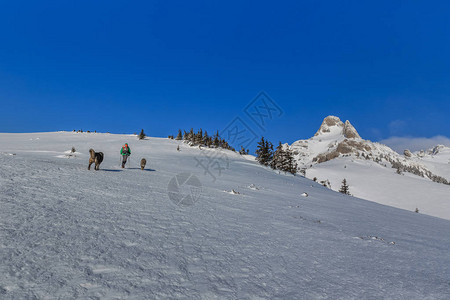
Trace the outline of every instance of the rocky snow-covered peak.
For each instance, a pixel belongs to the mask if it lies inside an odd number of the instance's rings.
[[[316,133],[315,136],[331,133],[335,133],[336,131],[341,132],[344,126],[344,124],[340,119],[340,118],[333,116],[327,116],[323,121],[319,129]]]
[[[341,118],[334,116],[327,116],[323,121],[319,129],[314,136],[331,135],[341,135],[346,138],[355,138],[359,139],[361,138],[355,128],[351,124],[348,120],[344,123],[339,119]]]
[[[314,163],[320,163],[342,156],[347,156],[354,155],[359,157],[361,155],[375,155],[375,153],[386,152],[390,155],[394,155],[395,152],[389,148],[382,145],[376,145],[369,141],[363,140],[360,136],[357,131],[349,121],[342,122],[339,117],[333,116],[328,116],[323,121],[319,129],[313,137],[307,140],[300,140],[293,143],[290,147],[297,159],[300,166],[305,166]]]
[[[446,172],[442,172],[436,168],[430,169],[420,157],[428,156],[436,157],[438,153],[443,159],[449,159],[440,154],[450,149],[441,145],[422,153],[414,155],[409,151],[405,151],[404,155],[399,154],[387,146],[362,139],[356,130],[348,120],[344,123],[337,116],[329,116],[324,119],[319,129],[313,137],[309,139],[296,141],[289,147],[292,151],[300,169],[306,170],[314,165],[336,159],[342,157],[350,157],[357,159],[369,160],[379,164],[385,167],[391,167],[397,169],[399,173],[404,171],[428,178],[434,181],[441,182],[448,182],[435,173],[448,177]]]

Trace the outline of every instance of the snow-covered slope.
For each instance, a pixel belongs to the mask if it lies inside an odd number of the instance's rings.
[[[340,188],[344,177],[350,186],[350,192],[355,196],[380,203],[410,210],[418,208],[420,212],[443,218],[450,219],[450,185],[442,184],[450,182],[450,148],[439,146],[426,152],[414,153],[405,150],[405,155],[401,155],[384,145],[362,139],[353,126],[347,120],[344,124],[338,117],[328,116],[323,122],[316,134],[310,139],[297,141],[290,145],[284,145],[293,151],[300,169],[304,171],[307,178],[316,178],[320,182],[330,182],[331,188],[337,192]]]
[[[448,299],[450,292],[450,221],[398,209],[340,194],[302,177],[279,174],[256,163],[252,158],[227,151],[193,148],[173,140],[155,138],[139,141],[134,136],[101,134],[60,133],[0,134],[0,299],[339,299]],[[193,173],[202,184],[200,196],[192,206],[177,205],[169,199],[167,187],[179,173]],[[206,153],[209,158],[226,155],[229,166],[214,180],[197,163]],[[106,154],[100,171],[87,171],[88,151],[91,147]],[[132,152],[130,168],[120,169],[118,153],[123,142],[129,142]],[[142,171],[137,167],[140,157],[148,158],[147,170]],[[69,158],[67,154],[73,146],[77,152]]]
[[[424,178],[406,172],[401,175],[397,174],[394,169],[385,167],[370,160],[361,160],[350,157],[344,157],[315,165],[306,171],[306,176],[312,178],[316,177],[319,181],[328,180],[333,190],[337,191],[341,188],[343,179],[345,178],[349,187],[351,194],[363,199],[367,199],[380,203],[413,211],[417,208],[422,213],[431,215],[446,219],[450,219],[450,187],[444,184],[436,183]]]
[[[446,178],[450,178],[450,148],[443,145],[438,145],[433,148],[426,151],[421,151],[414,153],[412,153],[411,158],[413,160],[419,162],[423,164],[434,173],[438,174]]]

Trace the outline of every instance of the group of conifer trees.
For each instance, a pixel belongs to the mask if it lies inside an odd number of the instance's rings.
[[[262,137],[260,142],[258,142],[256,153],[256,158],[259,163],[266,166],[269,166],[274,169],[295,174],[297,173],[297,164],[293,156],[292,152],[289,148],[285,149],[280,142],[278,147],[274,151],[272,143]],[[214,135],[210,136],[207,132],[200,129],[195,133],[192,127],[189,131],[183,131],[180,129],[176,137],[170,136],[168,137],[177,140],[182,140],[188,143],[192,146],[202,146],[212,148],[221,148],[236,151],[233,147],[229,145],[225,139],[221,138],[218,131]],[[244,155],[249,154],[249,150],[241,146],[240,154]]]
[[[262,137],[258,144],[256,152],[256,158],[259,163],[266,166],[269,166],[273,169],[279,170],[290,173],[295,174],[297,173],[297,164],[294,159],[292,151],[288,148],[284,149],[283,144],[282,146],[281,141],[275,151],[273,148],[273,145],[270,141],[266,140]]]
[[[182,140],[188,143],[192,146],[203,146],[211,148],[221,148],[230,150],[235,151],[235,149],[231,146],[228,143],[225,139],[221,138],[218,131],[212,136],[208,135],[207,131],[200,129],[195,133],[192,127],[189,131],[185,131],[179,130],[175,140]]]

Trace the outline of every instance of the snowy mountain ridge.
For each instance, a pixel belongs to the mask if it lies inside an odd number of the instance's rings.
[[[292,151],[298,164],[299,169],[307,178],[316,180],[326,186],[336,191],[340,190],[344,178],[350,186],[350,193],[357,197],[380,203],[413,211],[417,209],[421,212],[443,218],[450,219],[450,188],[448,184],[450,179],[450,148],[440,145],[426,151],[412,152],[407,150],[401,155],[385,145],[367,140],[363,140],[349,121],[343,122],[337,117],[329,116],[323,121],[321,126],[315,135],[309,139],[297,141],[290,145],[285,143],[284,147],[289,147]]]
[[[446,147],[445,145],[436,145],[436,146],[427,150],[422,150],[412,153],[419,157],[431,156],[435,156],[439,154],[446,153],[450,152],[450,147]]]
[[[311,139],[297,141],[288,147],[292,150],[300,168],[305,169],[309,168],[316,163],[322,163],[340,157],[352,157],[355,159],[364,159],[371,160],[383,166],[397,169],[401,172],[408,172],[440,183],[449,184],[449,179],[443,177],[439,174],[434,173],[419,159],[411,159],[412,155],[410,151],[405,151],[405,155],[401,155],[385,145],[362,139],[355,128],[351,124],[348,120],[344,123],[337,117],[333,116],[328,116],[324,120],[319,129]],[[432,150],[425,152],[429,155],[435,155],[447,148],[441,145],[436,147]],[[420,153],[415,156],[419,158],[426,156]]]

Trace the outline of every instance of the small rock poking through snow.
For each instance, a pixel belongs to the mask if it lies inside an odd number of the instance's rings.
[[[13,153],[1,152],[0,154],[7,156],[14,156],[17,154]]]
[[[247,187],[250,189],[254,190],[258,190],[261,188],[259,188],[254,184],[252,184]]]
[[[226,192],[233,195],[238,195],[241,193],[239,192],[238,192],[233,189],[230,191],[224,191]]]
[[[377,236],[373,236],[367,235],[369,236],[362,236],[358,237],[359,239],[364,240],[374,240],[386,243],[390,245],[395,245],[396,243],[394,241],[388,242],[384,240],[385,239]]]

